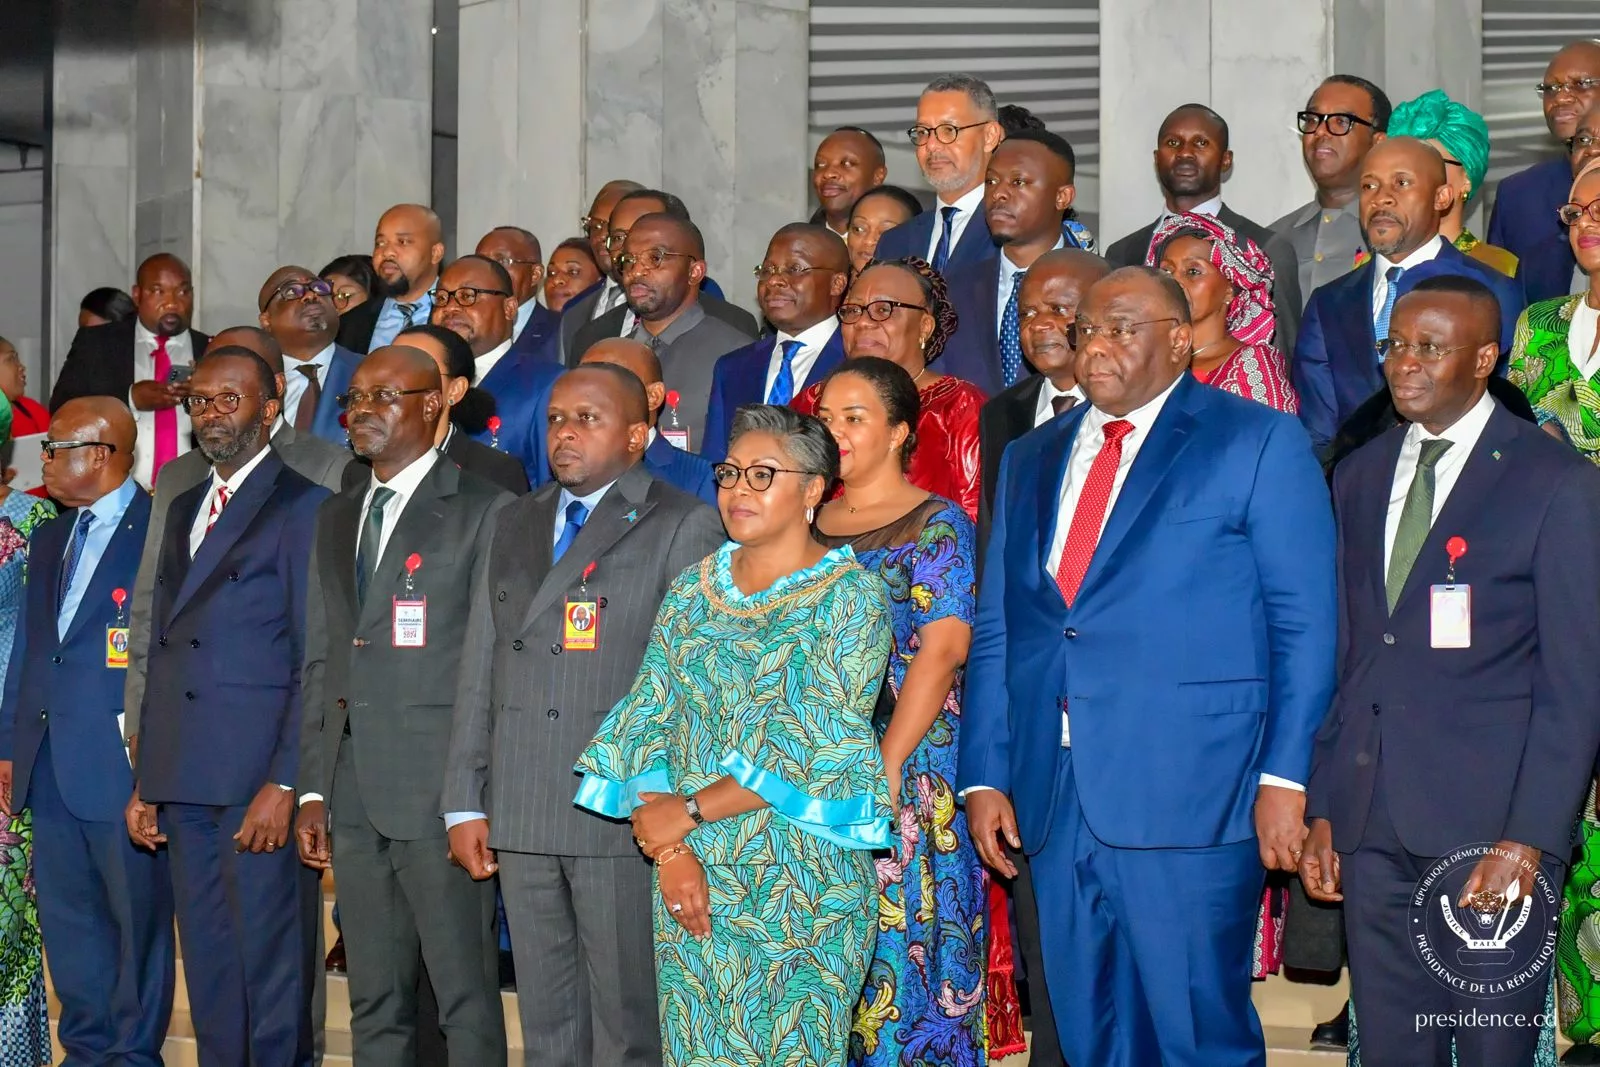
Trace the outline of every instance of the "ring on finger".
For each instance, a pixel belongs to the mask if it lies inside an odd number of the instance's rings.
[[[683,905],[680,903],[674,903],[670,905],[670,911],[675,914],[683,912]]]

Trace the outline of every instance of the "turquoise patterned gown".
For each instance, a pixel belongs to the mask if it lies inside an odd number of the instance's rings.
[[[854,1067],[980,1067],[987,1062],[985,1025],[987,897],[983,870],[953,788],[957,760],[962,680],[960,673],[929,731],[904,764],[896,835],[889,853],[877,859],[879,933],[877,945],[853,1028],[850,1062]],[[949,617],[973,622],[975,529],[965,512],[953,502],[935,496],[887,527],[848,538],[863,566],[879,573],[890,596],[895,650],[888,663],[889,696],[898,695],[918,646],[918,628]]]
[[[702,943],[683,930],[654,894],[657,981],[665,1067],[840,1067],[844,1062],[853,1009],[863,986],[878,924],[871,850],[889,846],[890,795],[870,719],[890,648],[889,610],[881,581],[861,568],[848,548],[831,551],[819,562],[750,597],[740,592],[730,577],[731,543],[678,577],[664,599],[633,690],[610,714],[576,766],[584,776],[575,802],[610,818],[628,817],[642,792],[695,792],[730,774],[771,806],[697,828],[687,838],[706,868],[712,935]]]

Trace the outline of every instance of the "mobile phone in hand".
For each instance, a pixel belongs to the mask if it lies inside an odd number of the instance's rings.
[[[187,383],[194,373],[194,366],[190,364],[176,364],[171,367],[167,379],[168,384],[182,384]]]

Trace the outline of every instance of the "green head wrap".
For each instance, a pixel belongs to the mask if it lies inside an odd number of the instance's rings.
[[[13,411],[11,402],[0,392],[0,449],[10,442],[13,423]]]
[[[1489,158],[1489,132],[1483,116],[1452,100],[1442,91],[1435,89],[1395,107],[1387,130],[1388,136],[1406,136],[1426,140],[1436,140],[1444,145],[1449,155],[1463,164],[1473,193],[1479,190],[1486,174]]]

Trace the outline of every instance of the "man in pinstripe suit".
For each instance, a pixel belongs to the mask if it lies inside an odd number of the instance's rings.
[[[475,593],[466,640],[442,800],[452,857],[477,879],[499,873],[518,971],[539,978],[518,999],[528,1061],[544,1067],[656,1067],[661,1061],[653,964],[650,867],[632,841],[629,824],[601,819],[573,806],[576,758],[635,679],[658,607],[672,579],[716,549],[724,536],[716,513],[697,499],[653,478],[640,462],[647,442],[648,408],[644,386],[630,371],[604,364],[569,371],[552,387],[547,445],[555,481],[514,502],[498,515],[486,571]]]

